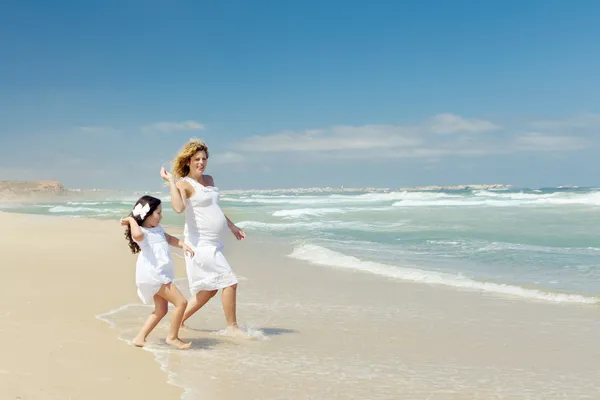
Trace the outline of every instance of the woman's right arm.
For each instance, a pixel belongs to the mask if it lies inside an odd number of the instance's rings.
[[[185,209],[185,200],[188,196],[182,182],[179,183],[179,187],[172,179],[169,182],[172,206],[173,210],[178,213],[182,213]]]
[[[174,178],[163,166],[160,172],[161,176],[164,180],[169,182],[171,199],[172,207],[174,211],[178,213],[182,213],[185,209],[185,200],[188,196],[185,186],[184,187],[185,182],[180,181],[177,183],[175,183]]]

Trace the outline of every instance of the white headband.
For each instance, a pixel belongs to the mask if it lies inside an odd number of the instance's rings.
[[[132,213],[134,217],[135,216],[138,217],[143,220],[146,216],[150,209],[150,206],[147,202],[143,207],[139,202],[134,208]]]

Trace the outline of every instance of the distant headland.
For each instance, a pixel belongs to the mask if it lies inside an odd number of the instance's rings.
[[[117,191],[67,189],[60,181],[50,180],[38,181],[0,181],[0,201],[4,202],[19,201],[24,201],[59,200],[66,197],[71,198],[87,198],[91,197],[100,198],[110,193],[114,193]]]
[[[22,197],[35,197],[58,196],[64,194],[66,190],[63,184],[58,181],[0,181],[0,198],[4,199],[8,199]]]

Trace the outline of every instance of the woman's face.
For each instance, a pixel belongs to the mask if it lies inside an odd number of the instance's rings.
[[[205,151],[199,151],[193,155],[188,163],[190,169],[190,173],[194,175],[201,175],[204,171],[206,167],[207,163],[207,157]]]

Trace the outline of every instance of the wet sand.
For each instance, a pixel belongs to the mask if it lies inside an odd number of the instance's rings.
[[[189,389],[184,399],[440,399],[593,399],[600,393],[600,372],[596,366],[599,358],[600,310],[596,305],[558,304],[422,284],[408,283],[361,272],[329,268],[289,258],[293,246],[276,245],[265,238],[255,238],[251,233],[244,242],[227,241],[226,255],[239,276],[239,322],[250,327],[250,333],[264,332],[264,340],[242,340],[220,336],[224,321],[218,296],[192,318],[184,335],[194,340],[194,350],[184,356],[155,345],[156,360],[172,373],[172,381]],[[131,338],[135,331],[133,321],[141,321],[146,311],[133,304],[110,317],[122,336]],[[184,279],[177,283],[187,293]]]

